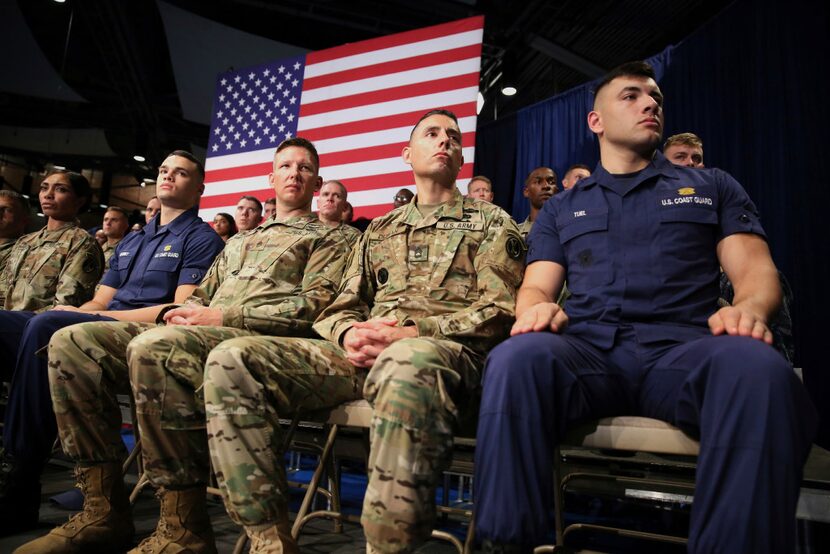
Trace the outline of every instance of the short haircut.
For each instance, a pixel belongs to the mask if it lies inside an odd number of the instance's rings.
[[[687,132],[685,133],[680,133],[669,137],[665,142],[663,148],[664,151],[671,146],[676,145],[683,145],[693,147],[698,147],[703,151],[703,141],[694,133]]]
[[[341,188],[343,195],[344,200],[346,200],[348,195],[348,192],[344,184],[338,180],[329,180],[325,182],[324,181],[323,186],[324,186],[328,184],[332,184],[332,183],[337,185]]]
[[[591,170],[590,167],[584,164],[579,163],[571,165],[567,170],[566,169],[565,175],[569,174],[572,171],[576,169],[582,169],[587,170],[590,174]]]
[[[129,220],[129,215],[125,209],[119,206],[110,206],[105,210],[105,214],[110,211],[114,211],[119,213],[125,217],[125,219]]]
[[[540,166],[538,167],[533,169],[528,175],[525,180],[525,185],[526,187],[529,182],[530,178],[534,172],[540,169],[547,169],[551,171],[556,182],[559,183],[559,178],[555,170],[552,168],[545,166]]]
[[[63,169],[54,169],[45,175],[45,179],[56,174],[65,175],[69,181],[75,195],[86,200],[77,213],[83,213],[89,208],[92,198],[92,190],[89,182],[86,177],[79,173]]]
[[[274,197],[270,197],[266,199],[263,204],[272,204],[276,205],[276,198]]]
[[[619,77],[642,77],[654,79],[656,80],[655,73],[651,65],[644,61],[632,61],[621,64],[607,73],[594,89],[595,99],[600,91],[612,81]]]
[[[483,175],[478,175],[473,177],[472,177],[469,182],[470,184],[474,181],[482,181],[488,184],[489,187],[491,192],[493,191],[493,187],[491,179]]]
[[[447,117],[451,119],[458,125],[458,119],[456,115],[451,111],[444,109],[434,109],[427,112],[421,116],[412,129],[410,133],[410,142],[419,124],[426,119],[434,115],[442,115]]]
[[[176,156],[182,157],[192,162],[197,166],[197,170],[201,178],[204,179],[205,177],[205,168],[203,162],[190,152],[183,150],[175,150],[169,153],[167,157]]]
[[[22,215],[28,217],[30,213],[29,201],[20,194],[15,191],[6,189],[2,189],[0,192],[0,197],[5,197],[10,199],[16,204]]]
[[[240,201],[245,200],[253,202],[256,206],[260,213],[263,211],[263,207],[261,202],[257,197],[249,195],[244,195],[238,200],[237,205]]]
[[[320,167],[319,156],[317,150],[311,141],[301,137],[296,137],[287,139],[280,143],[275,151],[275,155],[287,148],[292,147],[298,147],[306,149],[311,155],[317,170],[319,173],[319,165]]]

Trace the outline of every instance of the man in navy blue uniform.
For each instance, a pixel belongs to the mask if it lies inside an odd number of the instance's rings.
[[[40,314],[20,311],[0,311],[0,326],[4,340],[0,342],[0,358],[15,362],[3,433],[4,452],[0,464],[0,534],[9,534],[36,523],[40,498],[40,473],[50,454],[57,432],[50,394],[46,357],[35,354],[48,344],[53,333],[66,326],[87,321],[110,320],[153,322],[165,304],[183,302],[195,289],[224,245],[223,241],[198,215],[198,202],[203,191],[204,169],[200,161],[187,151],[173,151],[159,168],[157,191],[162,210],[141,231],[128,234],[118,245],[94,298],[80,307],[60,306]]]
[[[491,352],[485,369],[476,454],[476,532],[490,551],[527,552],[546,538],[551,526],[553,448],[569,427],[581,421],[616,415],[640,415],[668,421],[701,441],[688,547],[690,552],[777,553],[794,550],[795,510],[802,470],[815,430],[815,413],[803,387],[785,360],[769,345],[773,338],[767,323],[779,306],[781,293],[776,272],[755,207],[739,183],[720,170],[675,167],[657,151],[663,128],[662,95],[649,65],[634,61],[611,72],[599,85],[587,123],[600,142],[600,161],[594,174],[546,202],[528,238],[527,270],[518,297],[512,337]],[[719,262],[736,287],[733,306],[717,308]],[[572,296],[565,312],[554,302],[566,278]]]

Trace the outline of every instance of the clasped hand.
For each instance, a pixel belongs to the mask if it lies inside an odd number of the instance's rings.
[[[364,322],[355,322],[345,335],[343,341],[343,346],[346,352],[346,357],[354,366],[366,368],[371,367],[384,349],[397,340],[418,336],[417,328],[413,326],[399,327],[395,318],[375,318]]]

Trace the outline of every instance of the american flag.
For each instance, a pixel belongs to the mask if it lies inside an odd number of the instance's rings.
[[[274,195],[267,182],[276,146],[284,139],[300,135],[314,142],[320,155],[320,173],[324,180],[337,179],[345,184],[356,216],[372,218],[390,211],[395,192],[404,187],[415,190],[411,169],[399,157],[414,123],[427,110],[446,107],[459,117],[465,162],[458,179],[458,187],[465,193],[473,168],[476,121],[476,111],[484,17],[472,18],[346,45],[221,74],[217,78],[206,164],[206,186],[199,215],[209,222],[217,212],[232,212],[241,194],[251,194],[263,199]]]

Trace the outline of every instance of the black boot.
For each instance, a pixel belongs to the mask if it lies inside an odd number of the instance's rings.
[[[0,457],[0,536],[6,536],[30,529],[37,525],[41,491],[40,478],[40,464],[25,464],[17,461],[7,453],[3,453]]]

